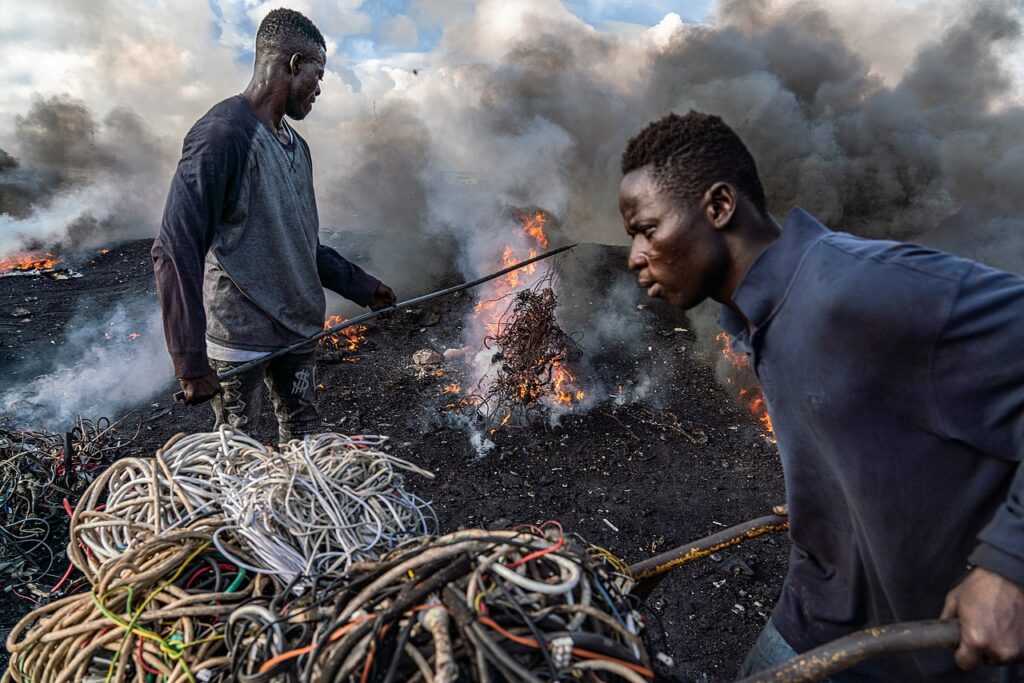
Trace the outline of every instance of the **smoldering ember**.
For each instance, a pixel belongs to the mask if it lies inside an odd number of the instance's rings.
[[[558,0],[302,3],[84,3],[0,1],[0,65],[0,276],[0,668],[6,681],[673,681],[1024,680],[1024,443],[1024,366],[1015,352],[1023,294],[1024,9],[1016,2],[798,0],[598,3]]]

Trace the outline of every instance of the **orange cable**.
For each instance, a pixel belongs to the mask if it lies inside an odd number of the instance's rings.
[[[616,663],[626,667],[647,678],[654,678],[654,671],[633,663],[581,648],[573,647],[572,651],[574,655],[586,659],[597,659]],[[525,646],[540,649],[539,643],[532,639],[518,636],[507,631],[491,618],[484,616],[478,616],[477,621],[491,628],[509,640]]]
[[[309,645],[279,654],[265,662],[259,669],[259,673],[265,673],[270,669],[278,664],[309,653],[315,649],[316,645]],[[329,638],[327,642],[333,642],[339,639],[344,635],[355,627],[375,617],[374,613],[363,616],[356,620],[352,621],[336,630]]]

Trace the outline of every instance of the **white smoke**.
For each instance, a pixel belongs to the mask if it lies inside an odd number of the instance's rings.
[[[161,319],[151,305],[134,307],[118,306],[104,320],[89,324],[76,324],[63,345],[68,349],[54,369],[34,379],[10,388],[0,396],[0,413],[33,425],[48,425],[55,428],[69,424],[78,413],[92,419],[103,416],[113,419],[127,409],[152,399],[157,391],[173,380],[173,370],[163,337]]]

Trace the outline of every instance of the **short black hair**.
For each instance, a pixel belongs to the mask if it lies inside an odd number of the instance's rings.
[[[320,31],[310,19],[295,10],[280,8],[271,11],[261,22],[256,35],[256,60],[277,54],[286,55],[297,53],[312,54],[317,46],[326,51],[325,39]]]
[[[649,165],[655,180],[664,190],[678,194],[685,202],[697,202],[714,182],[728,182],[750,199],[763,215],[767,214],[766,199],[753,157],[741,139],[720,117],[691,110],[683,116],[672,113],[650,124],[629,141],[621,159],[621,167],[623,175]]]

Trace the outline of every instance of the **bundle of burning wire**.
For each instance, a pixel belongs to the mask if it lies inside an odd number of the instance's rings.
[[[493,681],[508,680],[531,681],[570,679],[645,681],[653,678],[636,613],[624,596],[629,585],[628,568],[618,561],[609,564],[606,551],[591,552],[562,535],[561,527],[551,522],[546,529],[529,528],[506,531],[469,529],[441,537],[414,540],[371,564],[357,565],[341,580],[283,606],[281,600],[254,600],[231,616],[226,634],[234,673],[242,683],[273,681],[430,681],[446,683],[456,680]]]
[[[92,591],[63,598],[26,615],[9,633],[6,644],[11,656],[3,682],[86,681],[166,681],[175,683],[231,679],[224,639],[225,617],[240,603],[261,595],[270,582],[228,561],[213,548],[208,534],[180,529],[145,539],[101,567],[93,576]]]
[[[105,418],[93,421],[78,416],[72,430],[63,435],[38,429],[12,429],[0,424],[0,573],[20,583],[30,583],[42,579],[52,568],[54,557],[46,542],[56,521],[64,517],[64,500],[75,500],[101,469],[118,457],[133,439],[122,439],[113,423]]]
[[[347,436],[331,433],[295,440],[276,450],[226,426],[215,432],[173,437],[152,459],[125,459],[112,466],[86,493],[75,512],[69,551],[91,580],[100,567],[140,541],[182,527],[209,535],[220,552],[240,567],[277,576],[283,582],[344,572],[353,562],[372,559],[408,538],[437,532],[437,522],[431,505],[404,489],[403,470],[433,479],[433,474],[379,450],[386,438],[377,436]]]
[[[498,321],[496,333],[484,339],[485,347],[498,349],[491,360],[498,364],[497,374],[486,391],[486,402],[492,413],[499,407],[529,406],[536,403],[542,396],[554,394],[558,368],[579,355],[580,349],[576,341],[558,325],[555,314],[558,302],[553,287],[553,271],[549,273],[532,287],[516,293],[505,312]]]

